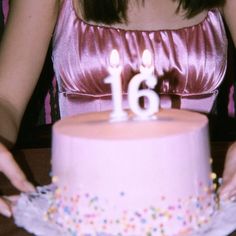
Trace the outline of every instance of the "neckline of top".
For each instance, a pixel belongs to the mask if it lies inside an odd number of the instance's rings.
[[[77,23],[81,23],[89,27],[94,28],[107,30],[111,30],[125,32],[145,32],[149,33],[158,32],[167,32],[172,31],[174,32],[179,31],[183,31],[201,26],[202,25],[206,23],[210,17],[210,14],[216,11],[220,14],[219,11],[216,10],[218,9],[209,9],[205,17],[198,23],[188,26],[186,26],[174,29],[166,29],[150,30],[132,29],[126,29],[119,27],[104,25],[99,25],[91,23],[86,21],[80,17],[79,17],[77,13],[74,5],[73,0],[67,1],[69,0],[63,0],[66,2],[70,2],[71,8],[73,12],[75,18],[75,22]],[[65,7],[64,5],[63,8]]]

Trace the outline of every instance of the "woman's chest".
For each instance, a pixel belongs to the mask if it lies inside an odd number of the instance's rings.
[[[102,96],[106,94],[110,94],[110,87],[104,83],[104,78],[108,75],[108,71],[110,54],[113,49],[117,49],[120,56],[120,64],[122,67],[122,80],[123,92],[126,93],[129,82],[135,74],[139,73],[142,62],[141,58],[143,50],[148,49],[151,53],[155,70],[155,74],[158,78],[158,83],[157,90],[159,93],[188,94],[196,94],[207,93],[216,89],[219,85],[223,78],[227,62],[227,40],[225,34],[224,27],[219,12],[215,11],[209,11],[207,16],[203,21],[196,25],[175,30],[148,30],[144,31],[136,30],[128,30],[111,27],[96,26],[85,22],[79,18],[73,8],[67,1],[62,10],[55,32],[53,44],[53,55],[54,67],[61,93],[67,91],[94,96]]]

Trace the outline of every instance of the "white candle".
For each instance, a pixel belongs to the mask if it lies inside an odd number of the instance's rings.
[[[158,112],[159,108],[159,98],[156,92],[152,90],[156,85],[157,83],[157,79],[154,75],[154,68],[151,53],[147,50],[146,49],[143,53],[142,58],[142,64],[140,68],[140,73],[134,76],[130,82],[128,88],[128,98],[129,104],[131,109],[136,115],[135,119],[142,120],[150,119],[154,119],[156,118],[155,113]],[[140,97],[144,97],[146,102],[148,103],[148,107],[142,108],[139,103],[139,99]],[[148,88],[139,90],[140,86],[143,82],[145,82]]]
[[[126,112],[123,110],[122,105],[122,87],[121,74],[122,68],[120,64],[120,59],[118,51],[115,49],[113,49],[110,56],[110,65],[108,69],[110,75],[106,78],[104,79],[105,83],[111,84],[112,98],[113,106],[113,110],[111,114],[110,115],[110,120],[113,121],[119,121],[126,120],[128,116]]]

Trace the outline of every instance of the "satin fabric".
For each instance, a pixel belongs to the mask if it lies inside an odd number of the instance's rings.
[[[61,116],[71,115],[86,112],[107,110],[112,109],[110,85],[104,83],[104,78],[108,76],[109,57],[112,49],[117,49],[119,53],[122,67],[122,82],[123,104],[124,108],[128,108],[127,97],[127,89],[130,79],[140,71],[141,59],[142,54],[145,49],[149,50],[153,56],[155,69],[155,74],[158,79],[158,84],[156,90],[161,99],[161,107],[186,109],[195,110],[203,112],[210,112],[218,92],[218,88],[222,81],[226,70],[227,62],[227,39],[222,19],[219,11],[215,9],[209,11],[206,18],[200,23],[195,25],[174,30],[143,31],[137,30],[127,30],[116,28],[89,24],[78,17],[74,8],[72,0],[65,0],[63,4],[55,31],[53,42],[53,56],[54,68],[58,84],[59,94],[59,103]]]

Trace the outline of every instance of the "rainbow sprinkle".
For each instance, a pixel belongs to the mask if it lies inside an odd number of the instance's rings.
[[[175,236],[173,235],[183,236],[194,230],[196,230],[208,223],[212,215],[216,209],[216,197],[214,193],[214,188],[211,183],[209,186],[205,186],[200,182],[201,193],[197,196],[190,196],[185,199],[178,198],[175,203],[169,204],[168,197],[164,196],[160,196],[161,206],[153,204],[142,209],[131,209],[126,206],[122,209],[115,207],[114,203],[90,193],[82,193],[68,197],[65,193],[67,188],[58,188],[55,190],[51,205],[44,217],[45,220],[55,222],[66,232],[73,236],[82,235],[96,235],[100,233],[124,236],[130,235],[155,236]],[[123,190],[117,193],[117,201],[122,201],[127,195]],[[210,179],[215,179],[216,176],[212,174]],[[57,182],[57,178],[53,180]],[[118,206],[123,205],[119,203]]]

